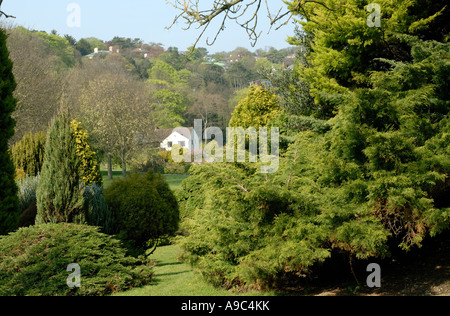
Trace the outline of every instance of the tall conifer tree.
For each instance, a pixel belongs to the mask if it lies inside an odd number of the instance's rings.
[[[6,45],[7,34],[0,27],[0,234],[5,234],[17,228],[17,224],[20,213],[19,201],[17,195],[17,187],[14,178],[14,166],[8,150],[8,140],[13,136],[14,132],[15,120],[11,117],[16,105],[16,101],[12,95],[16,85],[12,71],[13,64],[9,58],[9,54]]]
[[[46,223],[69,222],[82,223],[86,220],[83,207],[84,203],[83,193],[85,188],[80,184],[79,167],[80,162],[76,152],[76,145],[70,124],[69,114],[62,113],[53,119],[47,135],[44,163],[42,168],[39,186],[37,193],[37,213],[36,224]]]

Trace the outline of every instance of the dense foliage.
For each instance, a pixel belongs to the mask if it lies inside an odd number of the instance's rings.
[[[350,0],[345,2],[325,1],[325,5],[313,2],[306,2],[293,11],[305,19],[299,22],[306,34],[313,35],[310,54],[307,59],[308,66],[300,69],[301,77],[306,79],[308,83],[319,110],[315,115],[327,118],[334,116],[340,94],[355,88],[363,88],[370,87],[370,76],[373,71],[384,71],[388,69],[385,64],[378,59],[383,58],[399,61],[412,62],[410,47],[407,43],[398,40],[398,34],[414,36],[423,40],[435,40],[441,42],[448,41],[449,24],[448,17],[450,9],[445,0],[434,1],[430,0],[386,0],[376,1],[380,8],[380,27],[371,27],[367,24],[368,6],[372,1]],[[301,1],[291,0],[291,8],[295,7]]]
[[[11,159],[8,147],[8,140],[13,136],[14,132],[15,120],[11,117],[16,105],[16,100],[13,95],[16,84],[12,70],[13,64],[9,58],[9,54],[6,45],[6,35],[4,30],[0,28],[0,235],[5,234],[17,228],[17,222],[20,211],[17,195],[17,187],[14,178],[14,165]]]
[[[23,170],[26,175],[31,176],[35,176],[39,174],[42,168],[43,163],[44,159],[44,151],[46,136],[44,132],[40,132],[33,134],[31,132],[24,135],[22,139],[11,147],[11,151],[12,157],[16,170],[19,169]]]
[[[316,38],[306,62],[296,68],[309,85],[316,102],[310,113],[300,111],[290,116],[291,108],[273,118],[269,125],[280,126],[284,142],[279,171],[267,175],[258,173],[258,164],[244,163],[209,164],[191,168],[192,177],[185,181],[179,197],[186,237],[181,239],[185,258],[199,267],[202,274],[215,285],[271,287],[283,276],[294,274],[304,276],[337,252],[347,254],[351,258],[365,259],[390,255],[393,246],[406,250],[422,245],[423,238],[437,234],[450,227],[449,182],[449,109],[450,44],[409,35],[413,24],[436,35],[440,25],[433,22],[440,14],[428,19],[407,20],[401,8],[394,4],[384,6],[393,10],[388,25],[394,27],[394,21],[402,21],[398,30],[406,34],[395,34],[388,29],[388,43],[372,39],[382,47],[401,50],[403,58],[394,58],[388,50],[368,48],[370,36],[377,37],[382,30],[364,28],[363,14],[352,7],[364,7],[351,1],[339,11],[332,11],[321,5],[310,3],[311,22],[304,28]],[[342,45],[348,45],[359,51],[340,49],[333,41],[361,33],[368,37],[365,44],[348,38],[342,39]],[[341,57],[347,62],[335,63]],[[419,5],[415,1],[407,3],[413,6]],[[355,32],[341,32],[347,28]],[[355,13],[359,18],[352,22]],[[337,19],[327,19],[331,14]],[[406,32],[403,23],[409,26]]]
[[[73,119],[70,124],[76,145],[76,152],[80,162],[79,171],[80,182],[81,181],[87,186],[94,184],[102,185],[102,177],[100,171],[100,167],[96,153],[92,149],[89,140],[89,135],[87,131],[81,127],[81,123]]]
[[[258,128],[263,126],[267,126],[268,122],[280,112],[280,105],[277,96],[270,91],[270,90],[260,86],[251,86],[245,98],[236,106],[229,122],[229,126],[234,127],[241,127],[245,128],[252,127]]]
[[[58,295],[62,296],[83,295],[104,295],[148,284],[152,279],[152,266],[144,260],[126,256],[126,250],[122,247],[120,242],[112,237],[98,232],[97,228],[91,226],[61,223],[59,224],[46,224],[22,228],[15,232],[0,238],[0,295],[19,295],[23,296]],[[70,263],[77,263],[81,268],[80,287],[71,288],[65,283],[71,272],[66,269]]]
[[[150,170],[143,174],[135,173],[128,176],[125,180],[119,179],[114,181],[105,191],[105,199],[112,209],[114,214],[118,232],[122,238],[131,242],[137,247],[145,247],[148,242],[152,245],[157,245],[160,239],[174,234],[178,228],[179,216],[179,212],[177,202],[166,181],[158,174],[154,173]]]
[[[388,234],[377,220],[368,216],[353,216],[354,208],[347,207],[347,212],[342,211],[339,204],[332,208],[328,206],[333,199],[321,195],[321,201],[317,201],[317,196],[311,191],[318,190],[308,183],[299,190],[300,185],[284,166],[282,176],[267,178],[255,166],[248,164],[231,165],[231,164],[198,167],[191,171],[194,175],[186,181],[185,190],[189,190],[187,185],[195,181],[201,182],[191,194],[190,199],[183,202],[187,215],[184,222],[189,234],[181,243],[186,252],[185,258],[198,266],[206,279],[217,285],[232,286],[236,285],[253,286],[260,288],[271,287],[284,273],[307,274],[314,265],[330,257],[332,249],[336,247],[351,251],[360,258],[366,258],[375,254],[386,254],[385,242]],[[286,161],[286,166],[293,161]]]

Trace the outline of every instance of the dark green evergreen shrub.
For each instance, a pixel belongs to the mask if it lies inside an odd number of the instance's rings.
[[[305,193],[301,194],[282,185],[278,181],[266,180],[268,175],[259,173],[259,164],[243,163],[222,163],[197,166],[191,168],[191,176],[183,182],[183,192],[179,196],[181,209],[184,219],[182,226],[187,232],[186,236],[179,240],[184,251],[183,258],[198,267],[205,279],[217,286],[255,286],[259,288],[270,288],[278,277],[286,273],[306,275],[314,264],[326,260],[332,251],[327,246],[334,233],[332,219],[322,218],[322,210],[310,195]]]
[[[22,169],[27,175],[31,176],[35,176],[41,171],[44,159],[44,150],[45,146],[46,136],[44,132],[39,132],[33,135],[31,132],[24,135],[22,139],[11,147],[12,158],[16,169]]]
[[[179,211],[176,199],[165,180],[159,175],[150,170],[144,174],[135,173],[128,176],[125,180],[119,179],[115,180],[105,191],[105,199],[112,209],[114,213],[117,227],[121,235],[126,240],[134,242],[136,246],[142,246],[149,242],[155,244],[160,239],[162,239],[175,233],[178,227],[179,217]]]
[[[37,224],[63,222],[86,223],[84,192],[84,187],[80,180],[79,170],[80,162],[77,152],[75,139],[70,124],[70,120],[67,113],[62,113],[53,119],[47,135],[45,150],[45,156],[37,192],[37,203],[38,211],[36,221]]]
[[[5,234],[16,229],[18,218],[20,214],[20,209],[17,194],[17,187],[15,181],[15,170],[14,165],[11,159],[8,147],[8,141],[14,134],[15,121],[11,116],[15,109],[16,101],[13,95],[16,85],[12,71],[13,65],[10,59],[6,44],[7,36],[4,29],[0,28],[0,235]]]
[[[65,223],[45,224],[22,228],[15,232],[0,238],[0,295],[47,295],[57,296],[70,295],[105,295],[149,284],[152,278],[152,267],[148,262],[141,258],[128,257],[120,242],[111,236],[98,232],[97,228],[90,226]],[[70,288],[66,282],[71,272],[67,272],[67,266],[73,262],[79,265],[81,270],[80,281],[81,287]]]

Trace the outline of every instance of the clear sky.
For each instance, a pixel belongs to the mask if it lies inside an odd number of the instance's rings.
[[[43,30],[49,32],[54,29],[61,35],[68,34],[78,39],[85,37],[96,37],[105,41],[110,40],[115,36],[135,38],[139,38],[147,43],[154,42],[163,44],[165,48],[173,46],[183,50],[192,45],[200,34],[200,29],[183,30],[186,25],[181,22],[173,26],[170,30],[165,29],[172,24],[172,22],[178,11],[164,0],[3,0],[2,10],[6,13],[17,17],[11,20],[16,24],[30,29]],[[247,34],[234,21],[229,21],[224,31],[213,46],[207,46],[205,41],[207,36],[213,38],[218,27],[212,28],[200,41],[196,46],[201,47],[206,47],[210,53],[221,51],[230,51],[239,46],[253,51],[258,48],[264,48],[272,46],[278,49],[289,47],[285,39],[294,34],[294,25],[290,23],[278,30],[270,29],[267,16],[267,9],[263,6],[259,17],[258,28],[262,33],[255,47],[251,47]],[[281,8],[285,6],[281,0],[268,0],[271,12],[275,13]],[[79,20],[72,18],[75,11],[70,9],[70,4],[75,4],[80,9]],[[200,0],[200,3],[212,4],[212,0]],[[68,18],[74,22],[75,26],[67,22]],[[80,22],[78,27],[76,21]]]

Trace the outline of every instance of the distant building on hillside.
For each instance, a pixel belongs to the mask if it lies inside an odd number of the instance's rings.
[[[98,48],[94,48],[94,52],[90,54],[85,56],[86,57],[90,59],[93,59],[95,55],[100,54],[108,55],[112,53],[112,51],[110,50],[106,51],[108,50],[99,50]]]
[[[176,144],[182,147],[190,150],[193,149],[195,139],[198,138],[196,133],[193,127],[176,127],[178,128],[164,129],[160,129],[156,128],[153,132],[153,137],[152,147],[156,147],[161,148],[167,150],[171,150],[174,144]]]

